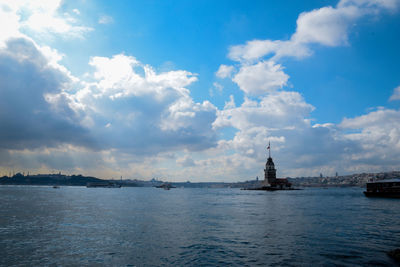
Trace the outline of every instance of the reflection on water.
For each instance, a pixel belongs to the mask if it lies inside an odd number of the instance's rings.
[[[50,187],[1,186],[0,194],[0,265],[115,265],[119,266],[184,265],[227,265],[231,266],[280,265],[294,266],[303,265],[370,265],[391,266],[394,262],[385,254],[389,250],[400,247],[400,201],[395,199],[371,199],[363,197],[361,188],[331,189],[309,189],[298,191],[264,192],[260,191],[242,191],[235,189],[176,189],[167,191],[153,188],[128,188],[114,189],[104,188],[62,187],[56,190]]]

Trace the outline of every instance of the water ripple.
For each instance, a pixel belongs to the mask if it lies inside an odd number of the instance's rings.
[[[370,199],[363,197],[361,188],[332,189],[326,190],[313,189],[289,192],[270,192],[242,191],[234,189],[178,189],[167,191],[150,188],[131,188],[88,190],[82,187],[64,187],[58,190],[47,187],[0,187],[0,266],[11,266],[93,266],[277,266],[308,266],[312,265],[335,266],[393,266],[393,262],[385,253],[400,246],[399,200]]]

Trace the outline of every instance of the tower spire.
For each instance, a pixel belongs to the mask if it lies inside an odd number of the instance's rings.
[[[269,157],[271,157],[270,148],[270,140],[267,148],[269,152]]]

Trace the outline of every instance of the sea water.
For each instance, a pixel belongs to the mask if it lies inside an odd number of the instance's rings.
[[[19,186],[0,186],[0,266],[44,266],[48,265],[65,266],[77,265],[116,266],[268,266],[309,266],[313,265],[336,266],[391,266],[395,264],[385,253],[400,246],[400,199],[365,198],[361,188],[309,189],[294,191],[244,191],[237,189],[178,189],[165,190],[154,188],[103,188],[63,187],[56,189],[49,187]]]

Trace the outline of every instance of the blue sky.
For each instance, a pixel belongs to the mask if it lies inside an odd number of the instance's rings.
[[[230,46],[256,39],[288,39],[296,29],[296,21],[299,13],[330,5],[335,5],[338,1],[307,1],[307,3],[290,3],[290,8],[286,8],[288,4],[283,1],[256,1],[250,4],[243,1],[202,1],[198,3],[183,1],[174,1],[170,3],[157,1],[121,1],[116,3],[91,1],[65,5],[72,8],[80,5],[82,14],[89,16],[84,20],[90,25],[96,24],[98,16],[111,16],[113,22],[91,32],[88,38],[78,41],[80,48],[76,48],[76,42],[66,42],[62,39],[59,45],[70,56],[61,61],[79,76],[87,70],[87,63],[92,55],[110,56],[123,52],[128,55],[133,55],[140,60],[161,70],[180,69],[189,70],[199,75],[199,81],[190,87],[193,98],[197,101],[202,101],[210,98],[207,88],[212,88],[215,80],[215,73],[220,64],[228,64],[232,62],[226,57]],[[387,104],[387,100],[398,83],[399,70],[396,66],[400,56],[397,52],[400,41],[398,32],[399,14],[384,14],[377,17],[360,19],[349,34],[349,44],[338,47],[315,47],[315,56],[302,60],[287,60],[285,64],[286,72],[290,74],[290,82],[294,89],[302,92],[309,102],[319,107],[313,114],[319,122],[329,121],[338,122],[345,116],[361,115],[367,108]],[[221,108],[232,91],[228,90],[223,97],[213,97],[213,103]],[[338,112],[335,103],[342,101],[344,97],[353,105],[346,105]],[[338,87],[348,87],[344,95]]]
[[[82,173],[106,178],[123,176],[127,178],[150,179],[154,177],[176,181],[238,181],[261,176],[266,157],[266,145],[270,140],[279,176],[333,175],[337,171],[341,174],[368,171],[372,172],[398,170],[400,155],[400,69],[398,65],[400,58],[400,3],[396,0],[292,1],[102,1],[79,0],[75,1],[0,1],[1,26],[0,33],[0,122],[4,127],[0,136],[0,172],[17,171]]]

